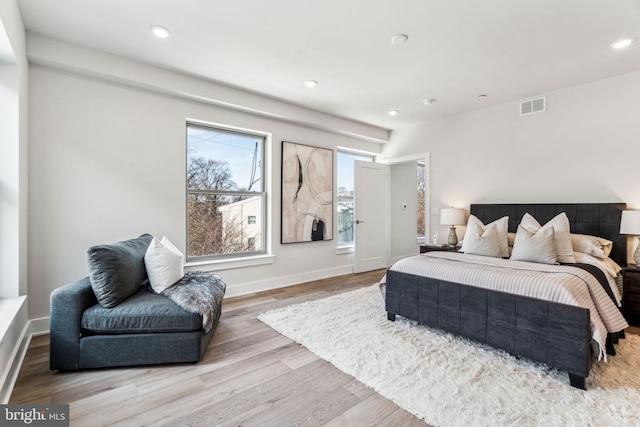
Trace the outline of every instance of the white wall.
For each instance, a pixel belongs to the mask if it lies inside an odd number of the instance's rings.
[[[391,238],[391,261],[392,263],[402,258],[419,253],[419,246],[417,242],[417,225],[416,221],[417,209],[417,163],[414,161],[404,163],[392,164],[390,167],[390,206],[391,228],[390,232]],[[406,203],[406,210],[402,207]]]
[[[6,403],[18,373],[20,356],[25,350],[25,338],[28,327],[28,309],[25,301],[27,290],[27,246],[28,158],[28,140],[27,136],[28,122],[28,67],[26,55],[25,32],[18,6],[15,0],[5,0],[0,2],[0,403]]]
[[[640,156],[640,111],[637,106],[640,95],[640,71],[630,74],[553,92],[547,94],[547,111],[523,117],[519,116],[518,102],[513,102],[392,132],[389,143],[384,146],[382,157],[394,157],[427,151],[431,153],[431,200],[433,209],[452,206],[467,208],[471,203],[582,202],[627,202],[629,207],[640,208],[640,175],[638,167]],[[439,225],[439,217],[433,215],[431,222],[434,230],[438,229],[442,240],[447,237],[446,227]],[[458,227],[458,235],[462,234],[464,227]]]
[[[271,205],[269,221],[274,259],[273,264],[220,271],[228,285],[227,296],[352,272],[353,254],[336,255],[336,240],[280,246],[280,155],[282,139],[334,149],[339,146],[374,152],[380,152],[380,144],[367,140],[386,136],[386,131],[273,101],[274,119],[268,115],[269,100],[239,91],[235,100],[229,98],[234,92],[230,89],[79,48],[53,43],[60,55],[42,47],[51,45],[50,41],[36,38],[29,41],[30,73],[30,203],[29,310],[32,318],[49,316],[49,293],[59,286],[86,276],[85,250],[92,245],[132,238],[146,232],[159,236],[165,235],[184,252],[186,242],[185,223],[185,123],[188,118],[271,133],[270,159]],[[163,79],[162,90],[149,87],[141,76]],[[233,108],[224,108],[209,99],[221,97],[234,102]],[[258,101],[261,105],[257,114],[249,114],[240,107],[254,107]],[[100,73],[87,71],[97,61],[105,64]],[[178,88],[197,88],[189,95],[178,95]],[[197,90],[207,94],[200,102],[196,100]],[[105,74],[115,61],[118,66],[110,75]],[[286,112],[293,120],[281,119]],[[294,248],[299,256],[292,258]],[[362,138],[349,137],[361,133]]]
[[[27,294],[27,202],[28,140],[27,136],[28,92],[28,67],[26,54],[25,33],[17,3],[13,0],[0,2],[0,237],[0,298],[9,298]]]

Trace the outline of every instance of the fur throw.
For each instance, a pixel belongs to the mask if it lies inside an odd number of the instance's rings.
[[[213,325],[220,317],[222,300],[226,290],[226,283],[217,275],[212,273],[197,271],[185,272],[187,273],[177,282],[160,293],[166,296],[181,307],[190,312],[201,314],[203,319],[203,329],[205,333],[209,332]]]

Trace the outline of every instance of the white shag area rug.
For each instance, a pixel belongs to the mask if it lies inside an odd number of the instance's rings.
[[[423,326],[398,316],[395,322],[387,320],[383,299],[377,285],[323,299],[299,304],[261,314],[258,319],[378,392],[409,412],[435,426],[640,426],[640,336],[630,334],[616,346],[618,355],[609,357],[608,362],[596,362],[587,380],[587,391],[570,387],[567,374],[536,363],[514,357],[502,351]]]

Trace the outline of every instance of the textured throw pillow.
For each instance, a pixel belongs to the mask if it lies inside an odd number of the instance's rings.
[[[98,302],[105,307],[109,308],[114,307],[127,298],[139,291],[141,287],[146,285],[147,277],[144,261],[145,253],[152,239],[151,235],[145,234],[137,238],[113,244],[93,246],[87,250],[86,257],[88,266],[90,282]]]
[[[570,236],[570,226],[568,218],[564,212],[557,215],[543,226],[538,223],[535,218],[528,213],[524,215],[520,223],[520,225],[532,233],[536,233],[543,228],[553,228],[556,248],[557,260],[564,263],[575,263],[575,259],[573,255],[573,249]]]
[[[534,233],[530,232],[521,225],[519,225],[515,238],[512,254],[510,259],[515,260],[525,261],[550,264],[557,264],[556,246],[554,240],[554,231],[553,227],[541,228],[538,232]]]
[[[572,247],[574,252],[579,252],[603,259],[608,257],[612,249],[613,242],[599,237],[589,235],[577,234],[571,234],[570,236]]]
[[[499,257],[509,257],[509,250],[507,238],[508,226],[508,216],[503,217],[486,225],[481,222],[476,216],[470,215],[460,251],[467,253],[467,241],[468,234],[472,232],[476,233],[478,229],[474,227],[479,227],[481,231],[479,234],[482,234],[486,228],[493,224],[496,228],[496,230],[500,238],[498,243],[499,247]]]
[[[160,293],[180,280],[184,275],[183,266],[184,258],[182,253],[164,236],[161,241],[154,237],[149,246],[144,257],[144,260],[151,287],[156,293]]]
[[[465,239],[466,245],[466,249],[465,253],[469,254],[496,257],[502,257],[502,250],[503,236],[500,235],[495,224],[490,224],[483,229],[475,223],[470,226],[471,231]]]

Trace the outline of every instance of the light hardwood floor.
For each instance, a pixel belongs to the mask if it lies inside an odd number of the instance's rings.
[[[49,371],[49,335],[43,335],[32,339],[9,403],[29,403],[34,404],[63,403],[70,404],[71,426],[153,426],[158,425],[185,426],[189,425],[260,426],[328,425],[333,426],[422,426],[426,424],[353,378],[257,320],[256,316],[265,311],[301,302],[325,297],[377,283],[385,272],[381,270],[367,273],[347,275],[253,295],[224,299],[221,321],[203,358],[198,364],[187,364],[90,370],[61,373]]]
[[[35,404],[62,403],[70,404],[71,426],[186,426],[190,425],[257,426],[422,426],[426,424],[356,380],[257,320],[256,316],[265,311],[301,302],[325,297],[377,283],[385,272],[381,270],[368,273],[347,275],[253,295],[224,300],[221,320],[203,359],[198,364],[189,364],[91,370],[62,373],[49,371],[49,335],[43,335],[32,339],[9,403]],[[639,334],[640,328],[630,327],[627,332]]]

